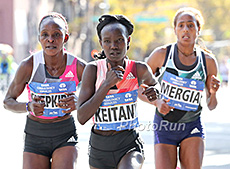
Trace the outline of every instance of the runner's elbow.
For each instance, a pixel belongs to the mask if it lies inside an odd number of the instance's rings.
[[[216,104],[215,106],[208,106],[209,110],[211,111],[215,109],[216,108]]]
[[[82,125],[84,125],[87,121],[87,119],[86,121],[83,115],[81,115],[78,111],[77,116],[78,122]]]
[[[3,101],[3,106],[6,110],[8,106],[7,105],[7,100],[5,98]]]
[[[212,104],[208,105],[209,110],[211,111],[215,109],[217,105],[217,102],[216,104]]]

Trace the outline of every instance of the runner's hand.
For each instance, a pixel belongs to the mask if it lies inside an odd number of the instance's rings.
[[[210,92],[211,94],[215,94],[219,88],[220,86],[220,81],[216,78],[217,77],[213,75],[211,76],[210,87]]]
[[[35,116],[42,116],[43,114],[44,109],[45,105],[44,99],[38,96],[36,96],[34,97],[32,102],[30,102],[28,106],[29,106],[29,110],[34,113]]]
[[[112,86],[117,85],[115,84],[123,79],[123,77],[125,70],[122,66],[117,66],[112,68],[110,63],[108,63],[108,71],[106,75],[106,78],[104,82],[108,84],[110,87],[114,87]]]
[[[59,98],[59,103],[56,103],[56,105],[60,108],[66,109],[68,110],[64,110],[61,112],[66,113],[70,113],[75,110],[77,109],[77,96],[73,93],[64,93],[68,96],[66,98],[60,99]]]
[[[149,86],[145,84],[141,84],[140,86],[145,90],[141,93],[144,95],[146,95],[146,96],[150,102],[154,101],[155,100],[159,97],[159,91],[155,88],[153,87],[155,86]]]
[[[160,113],[165,115],[169,113],[171,109],[172,110],[175,108],[171,106],[170,107],[167,103],[171,100],[169,99],[166,100],[166,99],[161,100],[163,99],[158,99],[156,104],[157,108]]]

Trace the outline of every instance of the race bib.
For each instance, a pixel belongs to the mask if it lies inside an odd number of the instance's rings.
[[[114,130],[118,131],[122,130],[131,129],[136,127],[139,125],[137,116],[136,105],[137,98],[138,94],[137,90],[136,90],[128,92],[115,94],[107,95],[101,105],[97,111],[94,116],[95,128],[99,130]]]
[[[202,81],[180,77],[177,76],[168,72],[165,72],[161,83],[161,89],[162,99],[169,99],[171,100],[167,103],[171,106],[176,108],[177,109],[187,111],[196,111],[200,103],[202,97],[202,93],[205,86],[204,82]]]
[[[44,112],[43,116],[51,117],[56,116],[63,116],[66,114],[61,112],[63,111],[61,110],[68,110],[66,109],[58,108],[55,104],[59,102],[59,99],[62,99],[67,97],[65,93],[71,92],[75,92],[76,90],[76,85],[75,81],[66,81],[68,82],[63,82],[45,83],[46,84],[42,83],[33,82],[29,84],[29,87],[31,92],[31,96],[32,100],[35,96],[38,96],[44,99],[45,105]]]

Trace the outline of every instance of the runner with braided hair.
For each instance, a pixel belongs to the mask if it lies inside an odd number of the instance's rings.
[[[155,78],[147,64],[143,62],[138,62],[133,60],[129,60],[126,54],[129,47],[131,35],[133,31],[133,25],[124,15],[102,15],[97,26],[97,33],[99,38],[99,42],[103,50],[98,60],[89,63],[86,67],[83,76],[81,89],[78,101],[78,119],[81,124],[85,124],[92,116],[93,118],[94,124],[92,128],[89,146],[89,163],[91,169],[135,169],[141,168],[144,161],[143,147],[142,142],[137,131],[135,129],[139,125],[136,109],[137,99],[139,86],[143,83],[149,85],[143,93],[150,101],[154,101],[157,97],[155,87],[156,83]]]

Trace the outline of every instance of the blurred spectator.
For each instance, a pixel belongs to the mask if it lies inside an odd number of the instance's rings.
[[[14,74],[17,67],[17,65],[14,61],[13,55],[13,51],[12,47],[6,44],[0,44],[0,75],[1,83],[0,88],[3,92],[6,91],[11,80],[11,78]]]
[[[7,59],[7,55],[4,53],[2,53],[1,56],[1,74],[6,74],[10,73],[8,72],[9,68],[9,65]]]
[[[226,87],[228,86],[228,82],[229,70],[227,63],[228,65],[228,63],[226,59],[224,59],[220,61],[219,66],[219,70],[221,78],[222,83],[221,84],[222,87]]]

